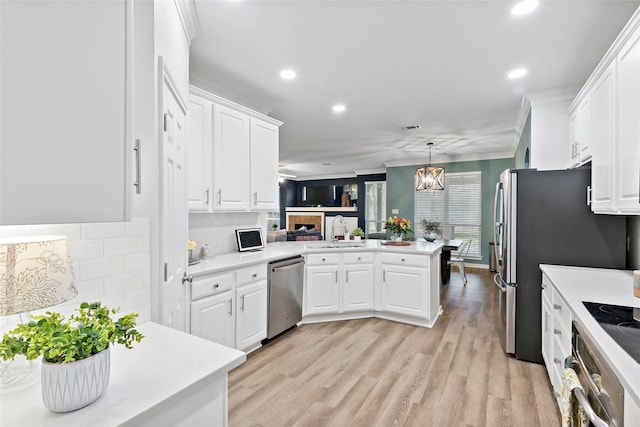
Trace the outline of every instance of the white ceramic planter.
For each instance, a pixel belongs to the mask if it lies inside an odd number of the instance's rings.
[[[69,412],[87,406],[102,396],[108,385],[110,373],[110,347],[103,351],[88,358],[64,364],[50,363],[43,361],[42,366],[42,396],[45,407],[54,412]]]

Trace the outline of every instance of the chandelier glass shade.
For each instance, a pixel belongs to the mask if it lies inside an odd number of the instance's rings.
[[[445,171],[444,167],[431,166],[431,148],[434,143],[428,143],[429,149],[429,165],[420,167],[416,169],[416,191],[439,190],[444,190],[445,178]]]

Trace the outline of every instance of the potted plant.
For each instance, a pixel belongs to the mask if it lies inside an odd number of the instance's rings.
[[[351,234],[354,238],[355,241],[360,241],[365,236],[364,232],[361,227],[356,227],[351,233]]]
[[[424,219],[421,220],[421,221],[424,232],[423,237],[428,241],[434,241],[437,237],[438,232],[440,228],[440,222]]]
[[[114,321],[110,316],[117,313],[119,309],[111,309],[98,302],[89,303],[83,302],[77,310],[77,314],[72,314],[67,321],[60,313],[47,312],[43,315],[33,316],[31,321],[21,324],[4,335],[0,345],[0,360],[13,360],[16,355],[24,355],[29,361],[43,356],[42,371],[42,395],[45,406],[53,412],[67,412],[84,407],[98,399],[105,391],[109,381],[110,365],[110,345],[118,343],[132,349],[132,342],[139,342],[144,336],[134,329],[138,314],[132,313],[125,315]]]
[[[389,230],[392,234],[392,240],[400,241],[405,238],[408,232],[414,232],[411,228],[411,221],[406,218],[403,218],[395,216],[390,216],[387,220],[384,225],[384,229]]]

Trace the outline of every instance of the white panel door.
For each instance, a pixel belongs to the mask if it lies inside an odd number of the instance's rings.
[[[245,350],[257,344],[267,336],[267,280],[263,280],[236,288],[236,348],[240,350]]]
[[[214,104],[213,109],[213,180],[214,190],[212,206],[214,210],[245,210],[249,208],[249,143],[250,121],[247,115],[221,105]]]
[[[161,240],[161,251],[164,262],[164,283],[161,289],[162,310],[161,315],[162,323],[173,328],[186,331],[185,290],[182,277],[186,275],[187,257],[187,209],[185,160],[186,128],[186,105],[181,99],[178,91],[161,57],[159,63],[160,71],[162,120],[161,139],[163,166],[162,193]]]
[[[305,294],[306,314],[310,315],[315,314],[338,313],[340,309],[339,265],[332,266],[306,266],[306,290]]]
[[[195,335],[229,347],[235,348],[235,327],[234,308],[233,304],[234,296],[233,289],[225,292],[193,302],[191,305],[191,333]]]
[[[344,312],[368,310],[373,310],[374,286],[374,269],[373,264],[365,264],[361,265],[352,265],[344,266],[344,276],[342,302],[342,308]]]
[[[278,182],[279,152],[279,127],[255,118],[251,118],[250,154],[251,162],[250,172],[251,174],[251,210],[279,210],[279,187]]]
[[[212,179],[212,102],[191,93],[188,103],[188,136],[187,159],[188,187],[188,211],[208,211],[210,206]]]
[[[614,187],[616,196],[613,205],[622,213],[640,213],[640,93],[640,29],[630,40],[620,52],[618,56],[617,84],[618,104],[618,132],[616,156],[614,160],[618,167],[614,174],[615,180]]]
[[[612,184],[611,179],[612,167],[611,163],[612,159],[611,154],[615,145],[615,76],[615,63],[612,63],[595,83],[592,90],[592,152],[592,202],[591,209],[595,212],[610,212],[612,208]]]
[[[428,307],[428,294],[429,282],[428,269],[424,269],[413,267],[408,267],[389,265],[383,265],[382,296],[382,310],[395,313],[410,315],[416,317],[429,318]]]

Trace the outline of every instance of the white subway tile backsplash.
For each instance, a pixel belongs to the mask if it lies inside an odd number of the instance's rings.
[[[150,269],[150,258],[148,253],[141,253],[137,254],[127,255],[124,258],[124,268],[126,272],[130,272],[134,271]]]
[[[104,280],[106,294],[110,295],[135,290],[144,287],[144,277],[142,271],[137,271],[135,272],[106,277]]]
[[[92,240],[76,240],[68,242],[70,255],[73,261],[81,261],[100,258],[104,257],[104,241],[101,239],[96,239]]]
[[[19,226],[4,226],[0,227],[0,237],[2,238],[17,237],[25,236],[25,226],[17,225]]]
[[[81,223],[81,238],[84,239],[109,238],[125,236],[125,222],[107,222],[105,223]]]
[[[144,236],[127,236],[125,237],[109,238],[104,240],[104,246],[105,256],[110,256],[125,255],[143,253],[144,249]]]
[[[147,286],[147,288],[143,288],[131,291],[125,293],[125,306],[128,308],[142,306],[146,303],[145,302],[150,300],[150,290]]]
[[[78,296],[74,299],[80,302],[84,302],[82,301],[91,302],[101,300],[105,295],[104,279],[100,278],[100,279],[89,280],[83,281],[76,281],[75,284],[78,291]]]
[[[136,235],[149,235],[149,219],[145,217],[143,218],[135,218],[130,222],[125,223],[125,235],[129,236]]]
[[[25,235],[59,235],[66,236],[69,241],[73,240],[77,240],[81,238],[81,228],[80,224],[44,224],[40,225],[29,225],[25,226]]]
[[[115,257],[111,257],[82,261],[80,263],[80,274],[79,276],[80,280],[87,280],[115,275],[124,273],[124,258],[120,255]]]

